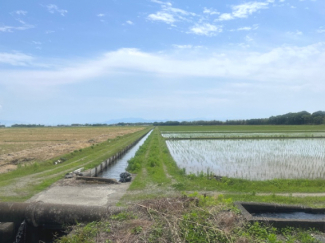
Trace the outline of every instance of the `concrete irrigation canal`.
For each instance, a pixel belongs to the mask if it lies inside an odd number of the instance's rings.
[[[127,160],[133,157],[138,149],[144,142],[150,134],[150,132],[144,136],[125,148],[125,149],[109,158],[96,167],[83,173],[83,176],[77,177],[78,180],[74,179],[75,178],[62,180],[56,183],[47,190],[40,193],[31,198],[26,202],[36,202],[41,201],[45,203],[82,205],[89,206],[110,206],[115,205],[124,194],[128,188],[130,184],[125,182],[121,184],[116,181],[96,179],[100,175],[105,178],[108,178],[111,174],[118,175],[123,172],[127,166]],[[89,177],[92,177],[95,183],[87,184],[83,182],[90,181]],[[117,180],[119,178],[109,178]]]
[[[124,172],[127,166],[127,161],[134,156],[137,151],[151,133],[151,131],[116,154],[104,161],[98,166],[90,170],[83,172],[81,177],[79,176],[60,180],[44,191],[27,200],[26,203],[0,203],[0,242],[39,242],[40,239],[47,243],[52,241],[47,237],[53,234],[53,231],[61,230],[63,225],[75,224],[77,222],[89,222],[101,220],[103,217],[120,212],[121,210],[114,206],[125,193],[131,183],[121,183],[117,182],[120,173]],[[79,169],[76,174],[81,174]]]
[[[272,226],[280,228],[291,227],[304,228],[306,229],[313,228],[323,232],[325,232],[325,208],[313,208],[297,206],[287,205],[281,205],[269,203],[263,203],[241,202],[236,202],[235,204],[241,211],[244,216],[248,222],[255,222],[271,224]]]

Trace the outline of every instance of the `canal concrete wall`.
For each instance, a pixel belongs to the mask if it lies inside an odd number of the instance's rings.
[[[275,218],[259,217],[253,216],[252,213],[262,213],[266,212],[275,213],[284,213],[301,212],[317,214],[325,214],[325,208],[312,208],[300,206],[288,205],[282,205],[270,203],[265,203],[243,202],[235,202],[235,204],[241,211],[243,215],[247,221],[253,223],[257,222],[262,223],[267,225],[271,225],[274,227],[281,228],[290,227],[308,229],[313,228],[325,233],[325,221],[323,220],[294,219]]]
[[[149,132],[145,134],[131,144],[126,147],[112,156],[106,160],[102,162],[97,166],[94,168],[83,173],[83,176],[90,177],[96,177],[103,171],[112,164],[116,162],[119,159],[126,153],[134,146],[144,137],[149,133],[151,132],[149,130]]]
[[[19,242],[39,243],[40,242],[53,242],[55,230],[60,230],[65,229],[66,226],[78,223],[86,223],[105,219],[112,215],[122,212],[125,208],[115,207],[91,206],[52,204],[40,202],[26,203],[12,203],[0,202],[0,222],[8,222],[6,223],[0,223],[0,242],[6,243]]]

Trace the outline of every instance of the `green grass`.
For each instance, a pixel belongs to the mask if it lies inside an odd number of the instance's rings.
[[[325,125],[214,125],[212,126],[159,126],[159,130],[163,132],[167,131],[174,132],[188,132],[195,131],[206,132],[210,131],[219,132],[298,132],[296,131],[303,132],[309,132],[307,131],[313,132],[320,131],[325,132]]]
[[[129,165],[127,169],[128,170],[134,173],[139,173],[135,181],[131,184],[130,188],[131,190],[138,189],[144,189],[148,184],[167,185],[171,183],[171,181],[166,175],[164,168],[164,158],[160,149],[160,134],[154,131],[148,138],[145,142],[137,152],[134,158],[129,161]]]
[[[304,193],[319,192],[325,192],[325,180],[319,180],[321,179],[314,180],[300,179],[302,180],[284,179],[277,179],[265,181],[253,181],[241,179],[229,178],[224,177],[221,181],[217,181],[214,179],[210,179],[204,174],[199,175],[189,175],[184,177],[186,178],[181,181],[185,186],[177,185],[182,189],[188,190],[192,187],[192,190],[214,190],[232,192],[242,192],[246,193],[253,192],[278,193],[282,193],[287,192],[287,193],[298,192]]]
[[[287,242],[314,243],[318,242],[312,235],[322,235],[322,233],[315,230],[306,230],[288,227],[280,229],[275,228],[269,225],[265,225],[257,222],[252,224],[245,221],[236,207],[234,207],[232,199],[226,198],[221,195],[217,197],[205,196],[195,193],[173,199],[159,199],[149,200],[142,202],[141,207],[131,207],[100,222],[92,222],[84,226],[80,225],[74,228],[74,232],[57,240],[56,243],[99,242],[116,242],[116,240],[123,242],[200,242],[221,242],[225,243],[232,242],[242,243],[251,242],[263,242],[272,243]]]
[[[90,243],[95,242],[94,240],[100,232],[109,232],[111,231],[109,222],[92,222],[85,225],[86,226],[79,224],[75,229],[75,231],[73,235],[64,236],[59,239],[58,239],[53,242],[60,243]]]
[[[86,169],[93,168],[98,165],[103,161],[120,151],[143,135],[148,132],[150,128],[146,128],[146,129],[109,140],[91,147],[86,148],[39,163],[35,163],[25,166],[21,166],[17,169],[11,172],[1,175],[0,180],[0,191],[4,187],[9,186],[20,180],[30,176],[34,179],[35,183],[26,185],[16,191],[18,195],[16,197],[4,195],[6,194],[0,195],[0,201],[24,201],[37,193],[45,189],[52,184],[62,178],[63,178],[66,173],[82,167]],[[63,158],[64,162],[56,165],[53,162]]]
[[[277,195],[273,194],[272,195],[262,196],[254,195],[254,193],[248,194],[238,194],[233,193],[233,194],[229,193],[231,194],[224,194],[225,199],[230,199],[234,201],[253,202],[268,203],[287,204],[296,205],[300,205],[310,207],[321,208],[325,208],[325,196],[319,197],[293,197],[292,195],[286,196]]]

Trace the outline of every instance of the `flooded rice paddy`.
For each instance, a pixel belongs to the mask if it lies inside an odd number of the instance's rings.
[[[325,178],[325,139],[300,138],[296,139],[278,139],[214,139],[176,140],[165,140],[172,156],[180,168],[185,168],[187,173],[192,173],[196,174],[201,172],[205,173],[209,172],[217,175],[238,178],[253,180],[266,180],[278,178],[281,179],[310,179]]]
[[[275,132],[271,133],[255,132],[249,132],[251,133],[243,132],[173,132],[166,132],[162,133],[163,138],[172,139],[179,139],[202,138],[234,138],[232,139],[241,138],[295,138],[325,138],[325,132]]]

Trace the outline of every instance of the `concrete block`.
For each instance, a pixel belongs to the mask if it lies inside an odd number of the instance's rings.
[[[0,242],[5,243],[10,243],[14,242],[15,232],[15,230],[14,223],[10,222],[0,222]]]

